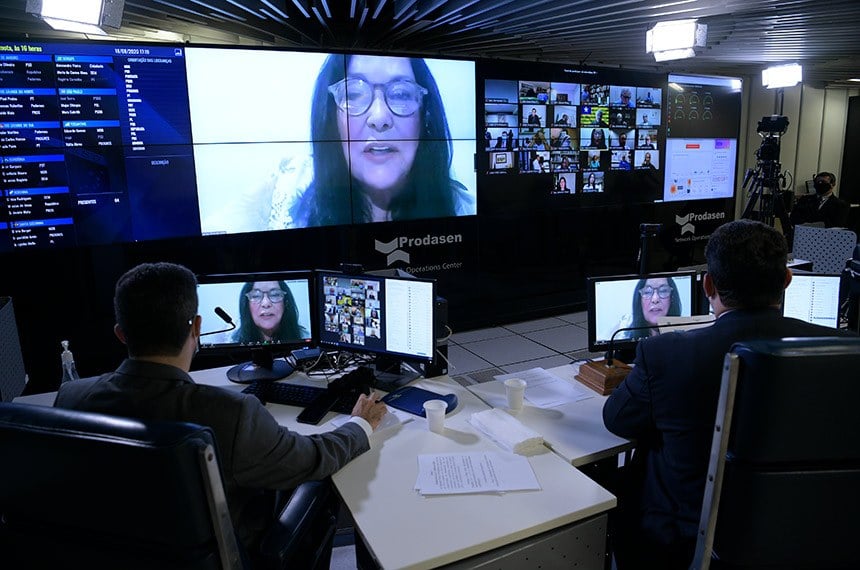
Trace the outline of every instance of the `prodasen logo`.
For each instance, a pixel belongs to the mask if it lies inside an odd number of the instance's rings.
[[[382,242],[378,240],[374,240],[375,244],[375,250],[387,256],[387,264],[390,266],[398,261],[406,263],[410,263],[410,253],[403,249],[409,247],[420,247],[444,245],[457,243],[461,243],[463,240],[462,234],[434,235],[427,234],[427,235],[415,238],[403,236],[397,237],[388,242]]]
[[[684,216],[675,215],[675,218],[677,225],[681,226],[681,237],[687,233],[696,234],[696,226],[691,222],[698,221],[708,221],[724,219],[726,216],[726,212],[716,212],[694,213],[691,212]]]
[[[681,226],[681,234],[682,236],[687,233],[695,234],[695,226],[689,221],[691,214],[687,214],[687,215],[683,217],[676,215],[675,218],[677,224]]]
[[[401,261],[405,263],[410,263],[410,255],[408,252],[398,249],[398,245],[401,238],[396,238],[386,243],[375,239],[375,249],[379,252],[387,255],[387,265],[391,265],[397,261]]]

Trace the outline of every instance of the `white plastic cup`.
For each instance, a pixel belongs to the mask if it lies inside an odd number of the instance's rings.
[[[434,399],[435,400],[429,400],[424,402],[423,406],[427,420],[429,430],[435,433],[443,433],[445,417],[447,406],[446,401]]]
[[[510,378],[504,381],[508,405],[508,408],[513,411],[518,411],[522,409],[524,400],[524,392],[527,385],[525,381],[519,378]]]

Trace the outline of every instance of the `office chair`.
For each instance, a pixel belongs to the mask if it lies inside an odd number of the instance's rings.
[[[801,338],[737,343],[726,356],[696,550],[692,568],[860,568],[860,548],[856,547],[860,529],[860,414],[856,413],[860,394],[860,337],[828,337],[824,338]]]
[[[250,569],[249,558],[236,540],[223,489],[214,437],[209,428],[189,423],[146,421],[26,404],[0,403],[0,567],[18,568],[69,567],[143,569]],[[328,481],[301,485],[292,495],[278,522],[263,540],[263,554],[254,568],[305,567],[328,566],[336,519],[328,513],[336,497]]]

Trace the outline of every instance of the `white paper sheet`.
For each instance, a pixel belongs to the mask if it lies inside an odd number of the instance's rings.
[[[525,398],[534,405],[543,408],[554,407],[569,402],[577,401],[593,397],[595,393],[578,382],[571,382],[558,377],[542,368],[537,367],[524,371],[496,376],[497,381],[502,382],[509,378],[522,378],[526,383]]]
[[[541,490],[528,459],[509,453],[487,452],[469,453],[439,454],[424,454],[418,456],[419,471],[415,489],[424,495],[458,494],[534,490]]]
[[[412,420],[416,416],[400,410],[388,407],[388,412],[377,427],[375,432],[391,427],[400,425]],[[341,426],[347,422],[351,416],[347,415],[339,415],[332,419],[330,423],[336,428]]]

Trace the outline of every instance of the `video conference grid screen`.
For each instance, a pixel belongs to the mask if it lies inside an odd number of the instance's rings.
[[[433,360],[435,345],[434,322],[435,290],[433,281],[427,281],[365,275],[348,275],[337,273],[323,273],[318,275],[317,283],[319,299],[318,312],[321,345],[335,346],[341,349],[362,352],[384,353],[398,357],[428,362]]]
[[[662,88],[656,85],[611,84],[489,79],[484,83],[484,147],[487,157],[486,173],[516,175],[552,174],[551,194],[576,194],[605,192],[607,173],[637,170],[656,171],[660,170],[660,137]]]
[[[783,313],[785,317],[796,318],[810,323],[838,329],[839,321],[839,309],[840,275],[812,275],[794,274],[791,282],[784,292]]]
[[[50,43],[0,41],[0,251],[26,247],[49,248],[380,221],[476,214],[474,62],[282,51],[90,42]]]
[[[312,318],[312,272],[288,272],[286,273],[216,275],[199,276],[198,295],[198,312],[202,317],[200,349],[214,349],[281,345],[285,348],[313,345]],[[233,330],[225,331],[230,326],[215,312],[216,306],[224,311],[237,327]]]
[[[678,272],[639,276],[633,275],[589,278],[589,341],[592,346],[605,348],[615,332],[622,328],[657,326],[661,317],[680,316],[690,316],[694,314],[695,272]],[[619,333],[614,340],[620,345],[626,341],[633,341],[659,334],[658,329],[645,329]]]
[[[740,126],[742,81],[736,78],[695,76],[670,74],[667,93],[665,171],[663,201],[696,200],[718,198],[732,198],[735,193],[739,130]]]

